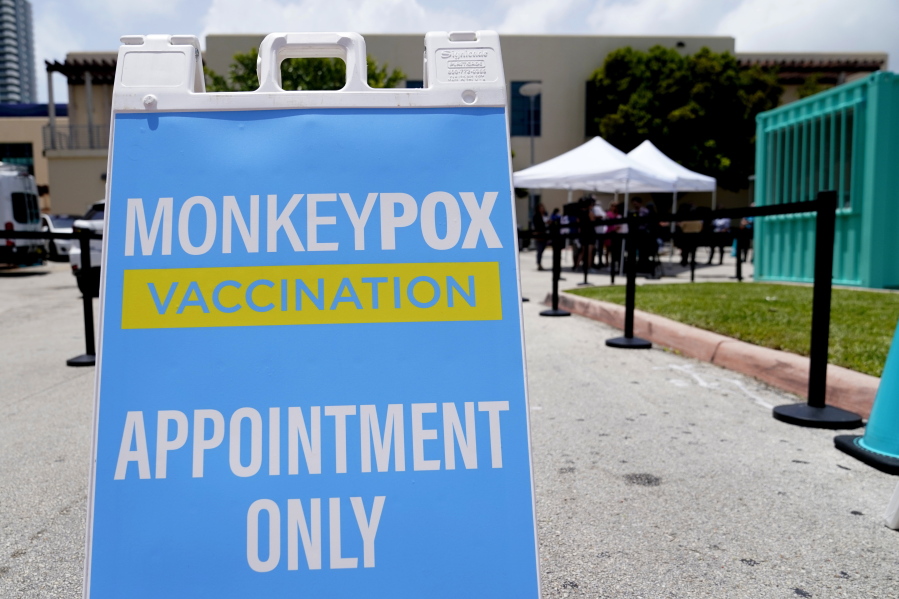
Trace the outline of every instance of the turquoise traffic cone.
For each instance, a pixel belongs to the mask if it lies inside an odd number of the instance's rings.
[[[899,474],[899,326],[897,326],[865,432],[864,436],[850,435],[841,435],[834,438],[835,446],[842,451],[879,470],[891,474]]]

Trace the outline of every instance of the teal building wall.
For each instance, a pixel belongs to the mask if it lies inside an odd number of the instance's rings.
[[[881,71],[864,78],[758,115],[757,126],[755,202],[758,206],[813,200],[819,190],[837,190],[838,202],[834,256],[834,283],[873,288],[899,288],[899,75]],[[758,218],[754,223],[754,244],[755,280],[763,281],[812,282],[814,269],[815,213]]]

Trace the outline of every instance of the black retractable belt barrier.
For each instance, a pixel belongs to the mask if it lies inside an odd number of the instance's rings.
[[[618,233],[609,233],[610,243],[609,247],[610,249],[609,267],[610,271],[610,285],[615,285],[615,272],[619,263],[615,259],[615,245],[618,241],[619,237]]]
[[[554,317],[570,316],[570,312],[565,310],[559,309],[559,294],[558,285],[561,278],[561,257],[563,242],[560,230],[560,223],[557,221],[552,221],[550,227],[550,231],[552,242],[553,253],[552,272],[552,309],[541,311],[539,315]]]
[[[94,366],[96,362],[96,355],[94,333],[93,300],[91,293],[82,293],[84,326],[85,330],[85,353],[67,360],[66,364],[71,367]],[[90,276],[91,263],[90,236],[86,234],[81,234],[79,240],[81,251],[81,264],[82,276]]]
[[[831,302],[831,294],[837,195],[835,191],[820,191],[815,202],[817,206],[815,260],[810,361],[808,396],[807,404],[789,404],[773,408],[773,417],[778,420],[800,426],[831,429],[849,429],[861,427],[863,423],[860,415],[838,408],[825,405]]]
[[[817,211],[815,282],[813,305],[812,348],[808,405],[794,404],[774,408],[774,418],[799,425],[823,428],[856,428],[862,425],[861,418],[852,413],[825,405],[827,355],[835,226],[836,192],[819,192],[817,200],[735,209],[721,209],[712,213],[711,217],[741,218],[803,213]],[[650,341],[633,337],[633,328],[635,296],[637,223],[658,222],[658,215],[651,217],[633,217],[605,219],[606,226],[627,223],[626,246],[618,260],[624,259],[627,272],[625,331],[624,337],[610,339],[605,342],[610,347],[635,349],[652,347]],[[558,285],[561,269],[558,230],[557,226],[553,235],[554,256],[553,265],[553,310],[543,311],[542,315],[553,316],[570,314],[558,309]],[[688,248],[690,263],[690,281],[695,282],[696,256],[697,245],[691,242]],[[737,279],[742,280],[741,256],[744,240],[737,235]],[[672,214],[672,222],[695,219],[692,215],[677,216]],[[614,252],[610,269],[610,282],[614,285]],[[613,244],[617,242],[618,234],[608,234]]]
[[[628,218],[628,230],[626,238],[626,272],[627,276],[626,293],[625,336],[605,340],[606,346],[625,349],[648,349],[652,347],[651,342],[633,335],[636,276],[637,227],[635,219]]]

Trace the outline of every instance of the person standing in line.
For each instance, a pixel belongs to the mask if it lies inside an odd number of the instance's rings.
[[[633,250],[638,271],[647,271],[650,254],[648,246],[655,242],[648,239],[650,235],[650,227],[648,223],[643,222],[636,225],[636,229],[637,233],[635,247],[631,248],[627,242],[625,245],[627,256]],[[634,197],[631,202],[629,216],[641,218],[649,215],[649,209],[643,205],[643,200],[639,197]]]
[[[742,262],[746,262],[748,258],[749,252],[752,246],[753,236],[753,230],[754,218],[750,216],[742,219],[739,225],[739,229],[737,233],[741,239],[741,249],[738,259]],[[755,202],[751,202],[750,207],[755,207]]]
[[[621,256],[621,241],[617,234],[626,233],[627,224],[616,224],[612,225],[606,225],[606,238],[604,242],[608,255],[609,267],[614,270],[618,268]],[[606,218],[612,220],[620,218],[623,212],[622,205],[617,202],[612,202],[606,212]]]
[[[681,248],[681,256],[680,265],[686,267],[694,260],[699,238],[703,228],[703,220],[678,221],[676,236],[677,247]],[[684,203],[678,206],[677,214],[681,216],[696,213],[696,209],[690,203]]]
[[[581,222],[581,237],[580,264],[589,269],[593,267],[593,255],[596,242],[596,214],[592,208],[596,201],[590,196],[586,196],[579,201],[581,208],[579,218]]]
[[[595,234],[595,238],[596,256],[593,267],[600,268],[603,266],[603,250],[606,231],[606,226],[599,223],[606,218],[606,213],[596,199],[594,195],[591,194],[592,203],[593,219],[596,224],[594,228]]]
[[[537,269],[540,271],[545,270],[542,264],[542,258],[548,242],[547,219],[547,213],[543,204],[538,202],[532,218],[532,226],[533,236],[536,246],[536,255]]]
[[[581,251],[580,222],[581,218],[582,206],[579,202],[575,202],[564,205],[561,218],[561,233],[567,240],[567,244],[570,249],[572,257],[572,271],[577,271],[580,263]]]
[[[719,251],[719,265],[723,264],[724,252],[724,247],[730,244],[732,240],[730,239],[731,221],[729,218],[716,218],[711,222],[712,233],[710,239],[710,252],[708,264],[712,264],[716,247]]]

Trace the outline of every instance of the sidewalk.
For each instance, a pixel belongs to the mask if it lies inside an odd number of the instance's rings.
[[[639,351],[608,349],[603,342],[621,331],[582,317],[550,318],[538,316],[544,305],[524,303],[544,597],[674,598],[896,597],[899,593],[895,572],[899,550],[899,534],[882,526],[882,515],[897,481],[844,455],[833,447],[834,432],[788,426],[771,418],[771,407],[791,402],[795,397],[738,374],[657,348]]]

